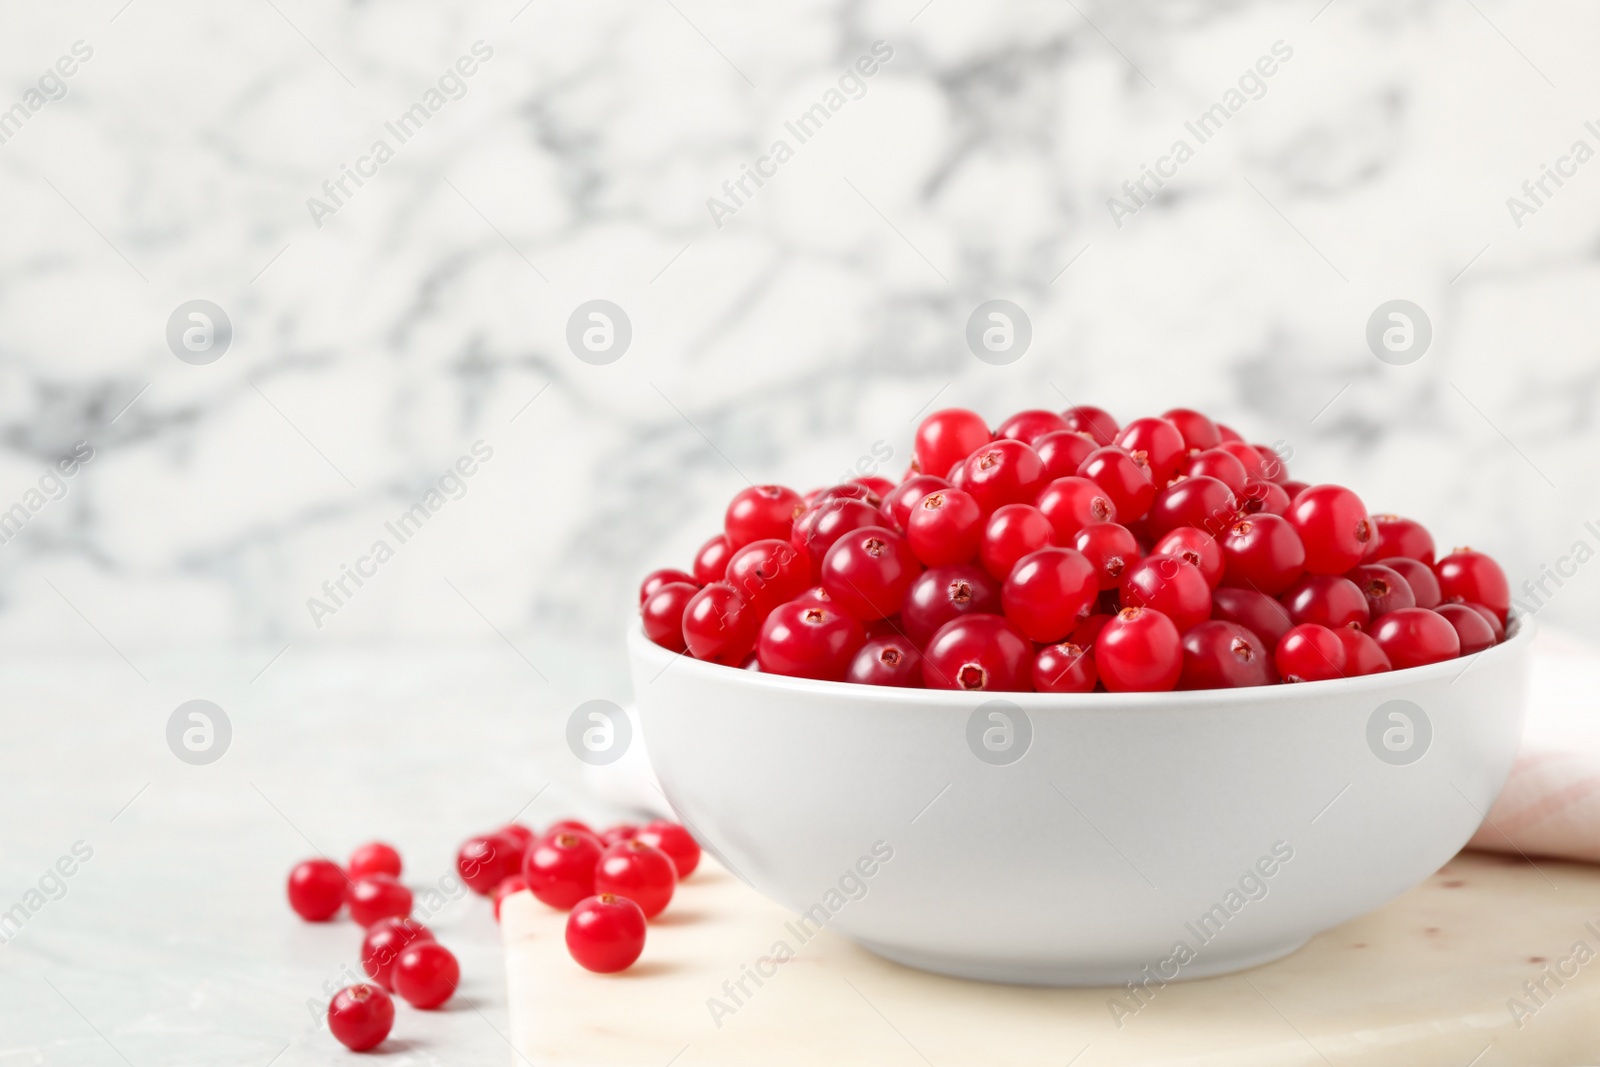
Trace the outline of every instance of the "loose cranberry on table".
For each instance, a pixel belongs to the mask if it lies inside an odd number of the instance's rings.
[[[1085,556],[1096,570],[1100,590],[1119,589],[1128,569],[1139,561],[1142,555],[1138,541],[1132,532],[1120,524],[1107,522],[1090,524],[1081,528],[1069,544]],[[1217,557],[1220,571],[1220,551]]]
[[[1409,583],[1397,570],[1383,564],[1364,564],[1351,570],[1347,576],[1363,595],[1368,607],[1368,619],[1375,619],[1393,610],[1419,606]],[[1363,626],[1369,620],[1363,619]]]
[[[1334,631],[1344,649],[1346,662],[1342,673],[1347,677],[1356,677],[1389,671],[1393,668],[1387,656],[1368,633],[1346,627]]]
[[[327,1016],[330,1031],[339,1042],[354,1051],[365,1051],[378,1046],[388,1035],[394,1022],[394,1004],[388,993],[375,986],[363,983],[346,988],[335,995],[330,1002]]]
[[[732,554],[732,549],[725,535],[717,534],[708,540],[696,554],[693,564],[693,579],[698,584],[703,585],[719,581],[723,578],[728,561]]]
[[[984,527],[979,549],[979,558],[985,569],[998,580],[1005,581],[1018,560],[1032,552],[1051,545],[1056,535],[1052,524],[1038,508],[1028,504],[1010,504],[997,509],[988,519]]]
[[[519,870],[525,846],[520,843],[520,835],[514,836],[497,832],[470,838],[458,849],[456,864],[458,874],[470,890],[481,895],[487,895],[498,882]]]
[[[705,586],[692,597],[686,606],[683,619],[683,636],[689,652],[696,658],[737,666],[742,663],[755,646],[760,624],[756,611],[730,586],[719,582]]]
[[[528,851],[524,859],[522,874],[531,892],[542,902],[559,910],[569,909],[579,901],[593,894],[595,874],[603,849],[596,836],[579,830],[564,829],[545,833]]]
[[[525,877],[520,874],[515,874],[501,881],[490,893],[490,898],[493,908],[493,914],[496,922],[500,921],[501,910],[504,899],[513,893],[529,889]]]
[[[787,539],[793,521],[803,508],[799,494],[789,488],[773,485],[761,485],[750,487],[736,494],[726,510],[723,530],[731,548],[736,551],[743,546],[762,539]]]
[[[1099,446],[1092,437],[1077,431],[1069,430],[1042,435],[1030,443],[1039,456],[1044,469],[1045,483],[1061,477],[1075,476],[1080,464]]]
[[[872,638],[866,641],[853,657],[844,677],[845,681],[862,684],[899,687],[922,687],[922,654],[909,637],[898,635],[890,635]]]
[[[1212,596],[1212,618],[1237,623],[1259,635],[1269,650],[1275,650],[1278,643],[1294,624],[1284,606],[1278,601],[1256,590],[1226,586],[1214,590]]]
[[[1110,445],[1118,434],[1120,428],[1117,420],[1102,408],[1089,405],[1080,405],[1069,408],[1062,413],[1069,429],[1088,434],[1101,446]]]
[[[411,1006],[420,1009],[432,1009],[441,1006],[453,995],[460,981],[459,965],[452,952],[435,941],[428,940],[414,943],[403,950],[395,962],[392,971],[392,979],[396,993]]]
[[[688,877],[698,866],[701,856],[701,848],[686,828],[677,823],[666,820],[655,820],[643,827],[638,835],[638,839],[663,851],[672,860],[679,882]]]
[[[361,947],[361,963],[366,974],[386,990],[393,991],[392,976],[393,966],[400,953],[415,940],[433,940],[433,934],[421,923],[409,918],[387,918],[378,921],[366,930]]]
[[[635,839],[610,846],[602,853],[594,875],[594,892],[602,894],[608,893],[628,898],[638,904],[647,919],[653,918],[666,908],[673,895],[677,879],[676,868],[665,852],[643,841]]]
[[[1368,562],[1375,562],[1393,557],[1405,557],[1415,559],[1430,567],[1435,562],[1435,544],[1429,532],[1418,522],[1391,514],[1379,514],[1371,516],[1375,533],[1373,544],[1368,554]]]
[[[1080,466],[1077,475],[1094,483],[1103,491],[1114,509],[1114,514],[1109,517],[1126,525],[1144,517],[1158,490],[1151,471],[1119,447],[1103,447],[1090,454]]]
[[[1198,568],[1178,557],[1152,556],[1136,563],[1126,571],[1120,589],[1120,602],[1123,607],[1144,606],[1161,613],[1182,633],[1207,619],[1211,613],[1212,600],[1210,587]]]
[[[1042,461],[1033,449],[1020,441],[1001,439],[980,447],[965,459],[955,480],[956,485],[976,499],[985,517],[1003,505],[1015,503],[1033,503],[1044,483],[1044,470]]]
[[[1435,610],[1450,623],[1456,631],[1460,646],[1460,655],[1470,655],[1493,646],[1496,642],[1495,633],[1483,613],[1464,603],[1443,604]]]
[[[757,657],[761,671],[768,673],[841,682],[855,655],[867,639],[865,630],[857,618],[835,607],[807,601],[796,601],[778,606],[765,620],[757,646]]]
[[[1220,547],[1213,536],[1202,529],[1191,527],[1181,527],[1171,531],[1157,541],[1149,554],[1153,556],[1173,556],[1181,559],[1198,568],[1209,586],[1214,590],[1220,585],[1224,575],[1224,558]],[[1080,544],[1079,551],[1085,551]],[[1120,584],[1120,578],[1114,584]]]
[[[884,527],[876,526],[850,531],[838,539],[825,556],[819,573],[821,584],[840,609],[860,620],[869,621],[896,614],[908,590],[921,571],[918,560],[906,538]]]
[[[1402,577],[1412,592],[1416,608],[1436,608],[1443,600],[1438,579],[1429,565],[1416,559],[1404,557],[1384,557],[1380,565],[1388,567]]]
[[[301,862],[292,868],[287,883],[287,896],[292,909],[303,919],[317,922],[330,920],[338,912],[345,902],[349,878],[339,866],[326,859],[314,859]]]
[[[944,477],[954,465],[962,461],[974,451],[991,440],[991,434],[983,418],[975,413],[964,409],[946,409],[931,414],[920,423],[916,432],[913,450],[913,461],[917,472]]]
[[[674,582],[657,587],[643,603],[641,609],[642,626],[647,637],[653,642],[674,652],[681,653],[687,650],[683,630],[683,616],[689,602],[701,588],[697,584]]]
[[[413,901],[412,892],[391,876],[383,874],[371,874],[353,880],[348,893],[348,902],[351,916],[360,926],[369,927],[384,918],[402,918],[409,915]]]
[[[1058,693],[1085,693],[1093,691],[1098,680],[1098,674],[1091,649],[1068,641],[1042,646],[1036,654],[1033,667],[1034,688],[1039,692]]]
[[[1486,555],[1468,548],[1459,548],[1436,562],[1434,570],[1439,580],[1442,598],[1446,602],[1465,602],[1483,605],[1495,613],[1503,625],[1507,619],[1510,603],[1509,584],[1503,571],[1495,561]]]
[[[1304,576],[1281,597],[1294,624],[1314,623],[1331,628],[1352,626],[1365,627],[1372,615],[1381,613],[1369,608],[1369,594],[1349,578],[1329,575],[1309,574]],[[1361,576],[1369,585],[1382,586],[1382,576]]]
[[[1397,670],[1420,666],[1455,658],[1460,655],[1460,640],[1456,630],[1446,618],[1433,610],[1418,608],[1402,608],[1384,615],[1373,624],[1371,635]]]
[[[1372,524],[1359,497],[1348,489],[1333,485],[1315,485],[1303,491],[1295,498],[1286,517],[1299,535],[1305,554],[1304,569],[1315,574],[1343,574],[1361,562],[1374,536]]]
[[[893,528],[905,533],[911,510],[927,495],[939,490],[952,488],[944,478],[925,474],[914,474],[885,494],[879,512],[889,520]]]
[[[1224,585],[1245,587],[1272,596],[1280,595],[1291,587],[1305,571],[1305,550],[1296,529],[1283,517],[1265,514],[1238,520],[1219,539],[1225,562]]]
[[[1034,646],[1013,623],[998,615],[972,614],[951,621],[937,631],[924,649],[923,676],[925,687],[932,689],[973,691],[1027,691],[1030,687]]]
[[[957,617],[972,614],[1001,614],[1001,583],[983,569],[968,562],[928,568],[914,580],[901,606],[901,621],[907,637],[920,646],[925,646],[937,630]]]
[[[1183,657],[1179,631],[1172,621],[1158,611],[1144,607],[1132,606],[1120,610],[1104,624],[1094,644],[1095,663],[1102,683],[1109,692],[1146,691],[1168,691],[1176,687],[1181,674]]]
[[[1051,524],[1055,532],[1054,542],[1059,545],[1070,545],[1080,530],[1092,524],[1118,521],[1118,511],[1109,494],[1096,483],[1088,479],[1074,475],[1053,480],[1041,490],[1035,505]]]
[[[1305,682],[1334,679],[1344,676],[1346,657],[1344,646],[1333,629],[1313,622],[1294,626],[1279,642],[1275,652],[1275,663],[1278,673],[1285,682]]]
[[[353,851],[346,867],[347,872],[352,879],[362,875],[379,873],[398,878],[402,870],[402,862],[399,853],[393,847],[381,842],[372,842],[362,845]]]
[[[1209,619],[1198,624],[1182,635],[1183,661],[1178,688],[1186,690],[1261,686],[1278,683],[1279,679],[1272,654],[1257,634],[1237,623]]]
[[[629,899],[611,894],[599,894],[583,900],[574,907],[566,925],[565,940],[572,958],[587,970],[599,973],[615,973],[632,965],[643,952],[647,929],[646,917],[638,904]]]
[[[647,575],[641,584],[639,594],[639,602],[642,606],[657,590],[666,585],[678,583],[686,583],[697,589],[699,584],[693,575],[673,568],[664,568],[653,571]]]
[[[1019,560],[1002,587],[1002,604],[1005,617],[1030,640],[1038,642],[1058,642],[1070,634],[1079,615],[1091,606],[1099,590],[1099,577],[1094,565],[1081,553],[1073,549],[1049,547],[1033,552]]]

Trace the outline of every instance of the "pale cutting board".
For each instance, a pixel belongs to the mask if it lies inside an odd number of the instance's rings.
[[[771,951],[792,917],[706,859],[650,931],[643,958],[629,971],[612,977],[585,973],[565,953],[564,918],[523,892],[505,900],[502,916],[513,1042],[532,1065],[666,1067],[868,1064],[1099,1067],[1130,1064],[1288,1067],[1331,1064],[1479,1067],[1534,1067],[1600,1063],[1600,957],[1581,966],[1539,1006],[1521,987],[1572,954],[1577,941],[1600,952],[1600,867],[1464,853],[1422,885],[1379,911],[1320,936],[1286,959],[1236,975],[1169,984],[1136,1014],[1114,1022],[1109,989],[1038,989],[977,983],[928,975],[881,960],[824,930],[758,988],[747,978],[745,1004],[717,1025],[707,1001],[715,997],[732,1006],[722,984]],[[1518,1026],[1507,1003],[1514,996],[1535,1012]]]

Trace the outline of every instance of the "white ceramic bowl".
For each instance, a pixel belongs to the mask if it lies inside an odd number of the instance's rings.
[[[803,915],[780,935],[794,948],[819,925],[843,933],[875,953],[911,966],[963,977],[1028,984],[1148,984],[1228,972],[1286,955],[1315,934],[1376,907],[1423,881],[1466,843],[1501,790],[1517,748],[1526,700],[1531,624],[1523,619],[1506,642],[1474,657],[1362,678],[1246,689],[1150,694],[977,694],[864,686],[772,676],[676,657],[633,629],[628,639],[643,738],[667,799],[704,845],[757,891]]]

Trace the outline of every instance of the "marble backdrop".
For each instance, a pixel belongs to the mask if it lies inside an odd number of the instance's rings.
[[[80,646],[106,656],[157,643],[319,645],[345,641],[496,641],[495,630],[534,650],[541,633],[614,647],[644,569],[685,561],[747,479],[808,487],[862,463],[900,472],[920,413],[961,402],[997,420],[1016,408],[1095,401],[1126,417],[1184,403],[1213,411],[1258,441],[1286,443],[1297,477],[1355,485],[1375,510],[1399,510],[1506,560],[1517,584],[1553,567],[1572,574],[1540,600],[1549,620],[1600,635],[1597,574],[1575,543],[1600,546],[1595,316],[1600,180],[1600,77],[1589,53],[1600,27],[1594,5],[1477,0],[1053,3],[914,0],[746,5],[695,0],[404,2],[97,0],[8,6],[0,22],[0,511],[21,505],[0,547],[0,632],[11,649]],[[1422,308],[1433,335],[1420,359],[1394,366],[1367,342],[1374,310],[1398,298]],[[993,299],[1016,304],[1032,332],[1027,347],[981,360],[966,338],[976,308]],[[580,305],[610,302],[611,350],[585,349]]]

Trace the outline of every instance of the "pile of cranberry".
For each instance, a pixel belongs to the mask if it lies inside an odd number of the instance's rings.
[[[515,822],[489,834],[469,838],[458,851],[456,869],[467,888],[492,900],[496,922],[505,895],[527,889],[548,906],[570,912],[564,937],[573,959],[588,970],[606,974],[627,969],[644,949],[647,922],[668,906],[677,884],[699,866],[700,847],[682,825],[662,820],[639,826],[624,823],[599,833],[575,819],[553,823],[541,836]],[[324,858],[303,861],[291,870],[286,891],[292,909],[307,921],[329,921],[347,904],[351,917],[365,929],[361,952],[362,967],[375,984],[353,985],[335,994],[328,1008],[329,1028],[339,1042],[356,1051],[371,1049],[387,1038],[396,1016],[391,991],[417,1009],[439,1008],[454,994],[461,976],[457,960],[412,913],[413,895],[399,880],[402,858],[392,846],[375,841],[356,849],[345,869]]]
[[[1019,412],[992,431],[980,415],[964,409],[939,410],[919,424],[911,467],[899,483],[870,476],[802,494],[778,485],[753,486],[733,497],[722,530],[699,550],[690,573],[666,568],[648,575],[639,592],[645,634],[664,648],[728,666],[822,680],[974,691],[1110,692],[1221,688],[1331,679],[1420,666],[1477,652],[1504,640],[1510,600],[1505,574],[1489,556],[1464,548],[1436,560],[1434,541],[1422,524],[1392,515],[1372,515],[1347,487],[1292,481],[1281,456],[1194,410],[1177,409],[1120,425],[1099,407]]]

